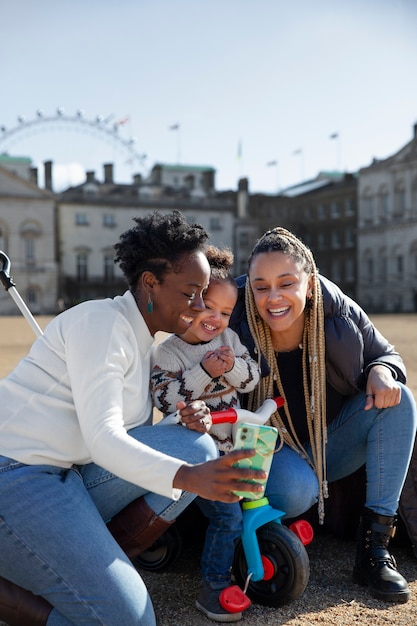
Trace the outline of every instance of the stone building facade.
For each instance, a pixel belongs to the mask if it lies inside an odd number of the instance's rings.
[[[359,214],[358,265],[359,271],[358,296],[363,306],[370,312],[408,312],[417,311],[417,124],[415,124],[413,138],[395,154],[384,160],[374,160],[371,165],[360,170],[358,194]]]
[[[55,197],[50,191],[39,189],[30,166],[30,159],[10,157],[6,155],[0,155],[0,250],[8,256],[11,262],[11,274],[19,293],[33,314],[43,314],[55,312],[57,307],[57,287],[58,269],[56,261],[55,210]],[[9,294],[2,290],[0,294],[0,315],[18,315],[19,311]]]

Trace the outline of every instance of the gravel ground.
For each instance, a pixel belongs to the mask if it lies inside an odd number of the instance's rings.
[[[239,623],[243,626],[253,625],[272,626],[365,626],[417,626],[417,561],[412,552],[409,542],[398,543],[396,539],[391,551],[396,557],[399,569],[409,582],[411,593],[410,601],[405,604],[388,604],[372,599],[365,588],[355,585],[351,579],[355,550],[355,542],[342,541],[328,534],[318,534],[307,548],[310,560],[310,580],[304,593],[299,599],[284,607],[276,609],[253,605],[247,610]],[[188,541],[181,555],[168,571],[155,573],[141,572],[152,597],[159,621],[159,626],[208,626],[215,624],[199,612],[194,605],[199,583],[199,560],[201,552],[201,541]],[[381,332],[393,342],[406,362],[408,373],[408,383],[417,399],[417,362],[415,358],[417,342],[417,315],[374,316],[374,321]],[[33,333],[23,318],[3,318],[1,322],[3,332],[0,336],[0,376],[6,375],[20,358],[25,355],[33,340]],[[48,320],[39,320],[42,329]],[[0,620],[0,626],[6,626]]]
[[[343,541],[329,534],[319,533],[307,548],[310,560],[310,579],[306,589],[299,599],[282,608],[271,608],[253,604],[245,613],[239,624],[246,625],[278,626],[282,625],[295,626],[347,626],[358,625],[385,626],[393,624],[397,626],[415,626],[417,622],[417,561],[408,542],[394,543],[392,549],[401,572],[408,580],[412,594],[408,604],[389,604],[373,599],[365,588],[352,583],[352,572],[356,543],[352,541]],[[176,562],[165,572],[141,572],[150,592],[157,613],[159,626],[207,626],[214,623],[193,607],[199,584],[199,557],[202,547],[197,543],[191,543],[184,550]]]

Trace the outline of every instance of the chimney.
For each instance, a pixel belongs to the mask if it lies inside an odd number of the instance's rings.
[[[44,183],[45,189],[50,190],[48,191],[53,191],[52,184],[52,161],[45,161],[44,164]]]
[[[142,175],[139,173],[137,173],[133,175],[133,184],[138,185],[140,185],[142,182]]]
[[[242,219],[247,219],[249,216],[249,183],[248,178],[242,178],[238,181],[237,204],[237,209],[238,217]]]
[[[93,171],[87,171],[86,174],[86,183],[95,182],[95,172]]]
[[[36,167],[32,167],[29,171],[30,171],[30,181],[36,185],[38,186],[38,170]]]
[[[417,123],[415,124],[414,125],[414,139],[417,139]]]
[[[113,184],[113,164],[111,163],[106,163],[108,164],[104,164],[104,183]]]

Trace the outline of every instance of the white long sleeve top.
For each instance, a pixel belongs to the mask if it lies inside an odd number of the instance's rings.
[[[35,341],[29,353],[6,378],[0,381],[0,454],[27,464],[47,464],[66,468],[94,462],[122,478],[157,493],[176,500],[182,492],[173,488],[173,479],[183,462],[149,448],[128,435],[127,430],[133,427],[152,423],[152,402],[149,390],[151,347],[154,341],[131,294],[128,290],[124,295],[109,299],[85,302],[60,314],[49,323],[43,335]]]

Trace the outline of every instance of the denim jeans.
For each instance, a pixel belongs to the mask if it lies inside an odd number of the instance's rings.
[[[383,409],[373,408],[365,412],[365,392],[357,394],[347,400],[337,417],[328,425],[328,439],[326,449],[328,482],[332,482],[350,474],[366,463],[367,480],[365,505],[380,515],[393,516],[397,513],[399,499],[406,475],[412,452],[415,437],[417,421],[416,405],[411,391],[401,384],[401,401],[399,405]],[[317,502],[318,490],[317,478],[309,463],[297,453],[285,445],[274,457],[267,484],[266,494],[272,506],[285,512],[287,518],[297,517],[306,511]],[[307,453],[311,456],[311,448],[306,446]]]
[[[129,625],[154,626],[156,622],[151,600],[141,577],[108,531],[105,522],[133,500],[144,495],[147,502],[156,513],[167,520],[175,519],[196,496],[185,492],[178,501],[146,492],[141,488],[118,478],[94,464],[66,469],[46,465],[30,466],[0,456],[0,575],[46,598],[54,607],[47,621],[48,626],[69,626],[73,624],[124,626]],[[217,450],[212,438],[175,426],[158,427],[145,425],[131,430],[130,435],[153,448],[191,463],[197,463],[216,458]]]
[[[231,568],[233,563],[235,540],[240,536],[242,529],[242,512],[240,503],[224,503],[216,501],[211,501],[198,497],[195,502],[208,520],[208,525],[201,560],[201,574],[203,580],[211,583],[213,589],[223,589],[231,584]]]

